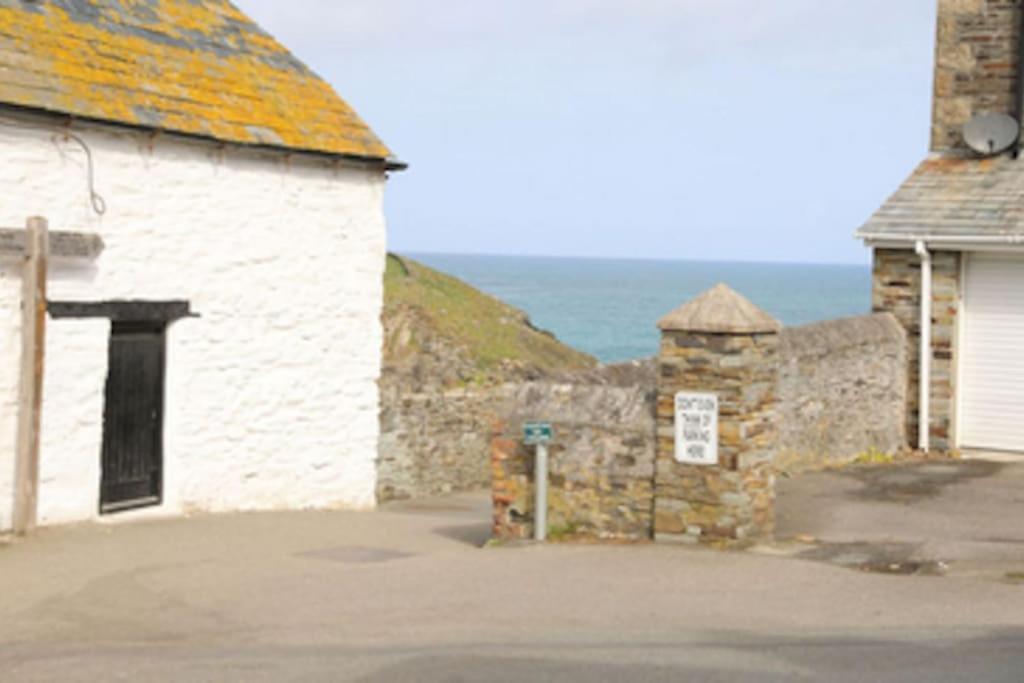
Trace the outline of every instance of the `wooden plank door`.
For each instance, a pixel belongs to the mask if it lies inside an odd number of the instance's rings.
[[[103,514],[161,504],[163,475],[162,433],[165,372],[165,323],[114,322],[109,345],[109,369],[106,387],[106,402],[104,418],[100,507]]]

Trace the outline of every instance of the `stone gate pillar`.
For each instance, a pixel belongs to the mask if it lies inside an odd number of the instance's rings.
[[[658,436],[655,481],[655,540],[738,548],[771,538],[774,530],[774,477],[772,467],[778,433],[775,413],[780,323],[726,285],[719,285],[661,319],[657,420]],[[717,411],[713,410],[708,397],[717,398]],[[712,425],[717,413],[717,435]]]

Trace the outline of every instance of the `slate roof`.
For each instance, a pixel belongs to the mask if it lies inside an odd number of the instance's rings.
[[[267,146],[378,160],[391,158],[391,152],[338,94],[327,84],[227,0],[0,0],[0,103],[103,121],[200,136],[232,143]]]
[[[725,284],[719,284],[662,318],[657,325],[662,330],[720,333],[747,334],[778,332],[782,327],[781,323]]]
[[[1005,156],[993,159],[931,158],[922,163],[896,192],[857,233],[859,238],[886,237],[904,239],[935,237],[955,238],[1024,236],[1024,160],[1015,160]]]

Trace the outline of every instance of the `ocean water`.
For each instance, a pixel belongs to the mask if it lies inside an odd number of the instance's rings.
[[[866,313],[870,310],[871,275],[869,266],[625,260],[438,254],[408,254],[413,258],[456,277],[527,312],[535,325],[553,332],[559,339],[606,362],[618,362],[652,356],[657,352],[659,335],[655,324],[663,315],[721,281],[729,285],[789,326]]]

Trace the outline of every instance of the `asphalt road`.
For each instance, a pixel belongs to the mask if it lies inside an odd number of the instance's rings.
[[[361,645],[192,647],[187,650],[154,645],[72,651],[58,646],[52,653],[7,669],[4,680],[185,681],[327,681],[349,680],[375,682],[492,681],[496,683],[531,681],[593,681],[766,683],[796,681],[955,683],[974,681],[1018,683],[1022,680],[1021,632],[1017,631],[948,639],[934,635],[891,640],[844,638],[776,638],[727,633],[686,636],[661,641],[521,642],[499,646],[487,642],[438,647],[366,646]]]
[[[0,681],[547,681],[1014,681],[1024,680],[1024,555],[1024,491],[1020,466],[980,469],[964,464],[965,469],[899,470],[885,483],[866,474],[828,474],[784,482],[781,516],[784,532],[805,537],[751,553],[726,554],[656,546],[562,546],[480,549],[487,536],[487,501],[483,495],[397,506],[375,513],[307,513],[239,515],[50,530],[27,542],[0,547]],[[895,559],[903,561],[948,560],[940,575],[897,575],[865,570],[879,557]],[[889,485],[890,496],[868,495]]]

